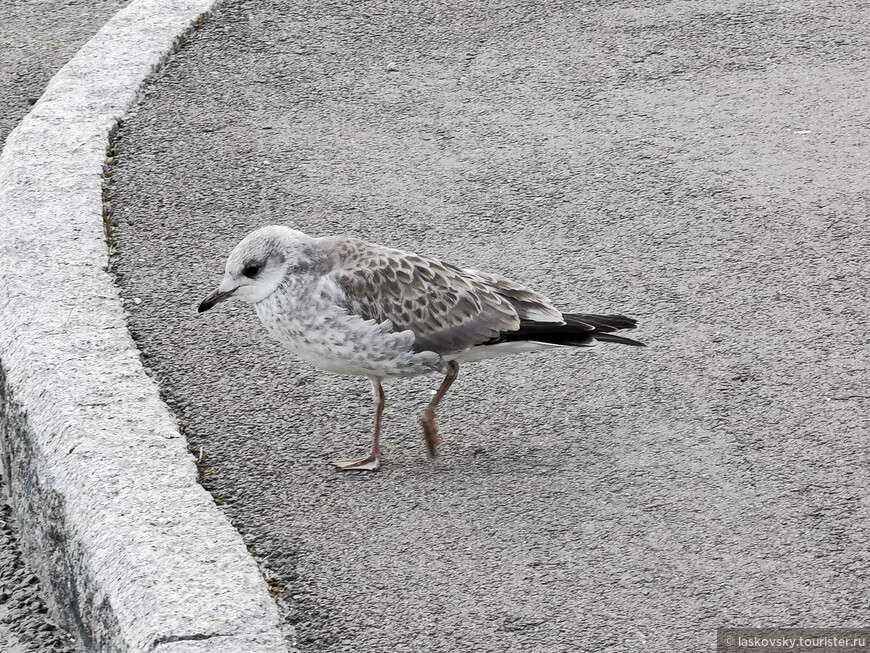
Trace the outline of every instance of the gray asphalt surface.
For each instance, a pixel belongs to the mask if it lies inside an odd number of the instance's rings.
[[[129,2],[123,0],[41,0],[37,3],[26,0],[4,0],[0,22],[0,138],[0,145],[40,96],[50,79],[103,24]],[[0,508],[0,653],[22,653],[54,651],[71,651],[73,642],[48,618],[46,607],[41,597],[39,580],[23,561],[18,543],[19,535],[11,512],[5,504]],[[0,469],[0,497],[5,497],[6,490]]]
[[[203,448],[203,481],[242,532],[277,589],[282,616],[297,627],[300,651],[694,651],[710,649],[718,626],[862,626],[868,614],[868,334],[868,74],[870,55],[866,3],[621,2],[582,6],[569,3],[305,3],[252,1],[234,2],[182,50],[118,134],[112,194],[118,242],[114,265],[134,336],[196,452]],[[368,382],[321,374],[271,343],[250,307],[228,304],[198,317],[195,306],[219,281],[226,254],[248,230],[280,222],[316,235],[344,232],[521,279],[567,309],[635,315],[649,350],[602,345],[593,353],[544,354],[466,366],[441,411],[442,458],[426,460],[417,418],[439,379],[432,377],[387,386],[385,465],[376,475],[336,474],[327,461],[368,450],[371,412]]]

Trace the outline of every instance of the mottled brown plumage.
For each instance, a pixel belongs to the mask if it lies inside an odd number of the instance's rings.
[[[617,330],[635,328],[635,320],[620,315],[562,314],[543,295],[502,276],[459,267],[428,256],[409,253],[345,236],[314,238],[284,227],[272,226],[255,231],[243,240],[230,255],[221,286],[201,303],[200,312],[227,298],[236,297],[253,304],[262,322],[271,333],[303,359],[322,369],[342,374],[366,375],[372,381],[376,410],[376,425],[371,456],[360,461],[339,463],[342,469],[376,469],[379,463],[381,414],[384,400],[381,380],[388,377],[407,376],[439,371],[446,377],[423,416],[423,426],[429,453],[434,456],[440,440],[434,420],[435,410],[458,374],[459,363],[549,348],[593,346],[597,340],[638,346],[642,343],[612,333]]]

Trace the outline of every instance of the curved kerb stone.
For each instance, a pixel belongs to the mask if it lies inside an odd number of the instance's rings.
[[[85,651],[259,653],[287,651],[273,600],[241,538],[196,479],[195,464],[172,416],[144,371],[127,329],[118,293],[106,269],[108,258],[102,223],[102,172],[111,130],[137,99],[144,81],[157,70],[178,39],[215,6],[214,0],[138,0],[116,15],[51,81],[42,97],[7,140],[0,162],[0,433],[4,469],[21,526],[24,554],[36,567],[46,589],[53,616],[73,633]]]

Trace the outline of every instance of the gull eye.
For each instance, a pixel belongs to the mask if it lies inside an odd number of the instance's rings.
[[[245,277],[253,279],[258,275],[262,267],[261,265],[253,264],[247,266],[243,269],[242,273]]]

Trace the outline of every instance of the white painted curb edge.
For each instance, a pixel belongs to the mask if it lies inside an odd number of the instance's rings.
[[[85,651],[257,653],[287,652],[275,604],[241,538],[196,479],[195,464],[169,410],[161,403],[156,387],[143,371],[136,348],[128,333],[118,293],[106,269],[108,258],[102,223],[102,172],[111,131],[137,99],[144,81],[159,68],[177,40],[213,9],[217,0],[136,0],[104,26],[50,82],[44,95],[8,138],[0,160],[0,454],[22,530],[24,555],[35,564],[46,589],[53,617],[78,637]]]

